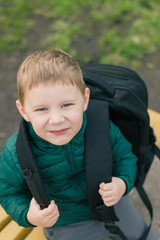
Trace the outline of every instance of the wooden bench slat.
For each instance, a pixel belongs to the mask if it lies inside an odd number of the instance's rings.
[[[11,221],[11,217],[6,213],[4,209],[0,206],[0,231]]]
[[[46,240],[46,239],[43,233],[43,229],[40,227],[36,227],[38,228],[34,228],[25,239],[26,240]]]
[[[154,132],[156,136],[156,144],[159,148],[160,146],[160,113],[155,111],[151,109],[148,109],[148,111],[150,118],[150,124],[151,126],[154,130]]]
[[[32,231],[32,228],[24,228],[19,226],[16,222],[12,220],[0,233],[0,240],[20,240],[24,239],[29,232]]]

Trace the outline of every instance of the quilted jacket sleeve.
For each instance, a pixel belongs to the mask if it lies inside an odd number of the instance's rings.
[[[113,176],[119,177],[123,179],[125,182],[127,187],[126,194],[130,192],[130,191],[134,186],[135,181],[137,172],[137,157],[133,154],[132,150],[132,146],[122,134],[118,127],[111,122],[110,123],[110,133],[112,150],[113,164]]]
[[[28,210],[31,197],[27,190],[27,187],[24,181],[21,171],[20,167],[15,160],[16,158],[15,144],[12,143],[15,141],[15,136],[10,139],[9,143],[5,146],[1,154],[0,159],[0,203],[7,213],[20,225],[26,227],[27,227],[31,226],[27,223],[26,218],[26,213]],[[9,151],[8,149],[9,146]]]

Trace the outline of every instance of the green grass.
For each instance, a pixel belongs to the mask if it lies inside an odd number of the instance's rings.
[[[0,36],[1,34],[0,41],[0,51],[3,52],[9,52],[14,51],[18,49],[21,50],[25,48],[25,42],[27,31],[28,29],[32,27],[34,23],[28,19],[27,18],[32,12],[32,6],[29,4],[24,0],[8,0],[4,1],[0,0]]]
[[[139,61],[143,55],[153,53],[159,47],[160,37],[159,31],[160,27],[160,4],[159,0],[136,0],[132,1],[128,0],[81,0],[69,0],[65,1],[53,0],[55,1],[47,0],[0,0],[0,33],[1,37],[0,52],[12,52],[18,50],[30,49],[27,43],[28,35],[28,31],[33,32],[36,27],[36,17],[41,17],[50,22],[48,34],[37,40],[38,46],[42,48],[56,47],[65,50],[74,56],[83,64],[96,60],[102,63],[117,64],[124,64],[128,61],[135,63]]]

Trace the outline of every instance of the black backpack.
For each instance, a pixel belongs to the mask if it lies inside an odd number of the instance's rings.
[[[99,183],[104,182],[110,182],[112,177],[112,154],[109,137],[109,118],[116,124],[127,139],[132,143],[133,151],[138,158],[138,169],[135,187],[137,188],[138,192],[149,212],[152,221],[153,214],[151,204],[147,195],[143,188],[144,181],[152,163],[155,153],[160,159],[160,151],[155,144],[155,138],[153,130],[150,126],[149,116],[147,111],[148,107],[148,96],[147,89],[145,84],[138,74],[131,70],[123,67],[96,64],[94,65],[87,66],[82,69],[84,79],[91,92],[91,97],[87,112],[87,127],[85,135],[85,150],[86,172],[88,195],[89,202],[93,212],[93,216],[100,221],[106,222],[106,226],[110,231],[118,233],[122,239],[127,239],[121,231],[112,223],[119,220],[114,210],[114,207],[106,207],[98,193]],[[27,131],[26,121],[22,120],[17,140],[17,155],[27,184],[32,194],[41,207],[47,207],[50,202],[45,188],[34,156],[31,150],[29,135]],[[148,233],[151,225],[147,228],[140,239],[146,239]]]

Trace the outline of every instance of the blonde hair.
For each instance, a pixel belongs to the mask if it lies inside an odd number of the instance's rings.
[[[36,86],[41,83],[45,84],[50,81],[54,83],[59,82],[63,84],[68,84],[70,83],[77,86],[83,95],[85,94],[85,90],[86,86],[83,79],[82,72],[77,61],[71,56],[67,53],[59,49],[51,49],[47,50],[41,50],[34,53],[27,57],[22,63],[18,71],[17,76],[17,80],[18,98],[23,106],[25,90]]]

